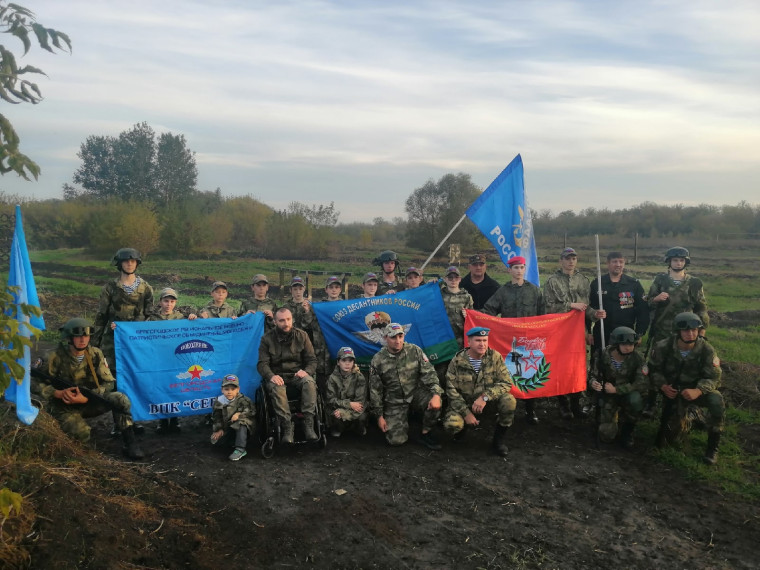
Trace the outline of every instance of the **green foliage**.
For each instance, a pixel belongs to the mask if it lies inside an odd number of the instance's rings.
[[[40,316],[39,308],[24,304],[15,304],[13,295],[17,288],[10,287],[0,293],[0,393],[3,393],[12,381],[22,382],[25,372],[22,366],[16,360],[23,357],[24,347],[32,347],[33,337],[38,337],[41,331],[27,323],[22,324],[31,332],[32,338],[28,338],[20,334],[22,323],[17,317],[22,316]]]
[[[103,254],[113,254],[118,248],[127,246],[137,248],[144,256],[156,250],[159,244],[160,228],[158,217],[147,205],[137,202],[126,202],[119,200],[111,200],[95,204],[91,211],[87,223],[88,239],[91,251]]]
[[[15,511],[16,515],[20,514],[23,500],[22,495],[12,491],[8,487],[3,487],[0,491],[0,514],[2,517],[0,520],[0,540],[4,541],[3,532],[3,528],[5,521],[11,516],[11,511]]]
[[[23,56],[31,49],[32,42],[30,36],[34,36],[40,47],[52,53],[56,50],[71,51],[71,42],[67,34],[43,26],[36,22],[35,15],[25,7],[0,0],[0,33],[12,35],[24,45]],[[30,74],[45,74],[42,70],[30,65],[19,67],[13,52],[0,43],[0,99],[10,104],[27,103],[36,104],[42,100],[42,94],[37,84],[25,78]],[[41,172],[39,166],[19,150],[20,139],[12,124],[5,115],[0,114],[0,174],[15,172],[29,181],[29,174],[36,180]]]

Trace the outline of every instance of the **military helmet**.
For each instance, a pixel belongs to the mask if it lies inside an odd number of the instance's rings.
[[[93,326],[91,322],[83,318],[73,318],[66,322],[60,330],[63,338],[67,339],[76,336],[91,336],[93,332]]]
[[[138,265],[140,265],[142,261],[139,251],[133,248],[122,248],[117,251],[112,260],[113,265],[118,268],[122,267],[121,266],[121,262],[131,259],[135,259]]]
[[[690,255],[688,250],[683,247],[678,246],[669,248],[665,255],[665,261],[668,265],[671,259],[675,257],[680,257],[685,258],[686,262],[686,266],[690,264]]]
[[[373,262],[374,263],[382,266],[383,262],[394,261],[398,266],[399,259],[397,254],[393,251],[389,250],[382,251],[380,254]]]
[[[684,312],[679,314],[674,318],[673,325],[673,331],[676,332],[683,330],[689,330],[703,328],[703,322],[699,316],[692,312]]]
[[[610,334],[610,345],[629,344],[634,344],[639,340],[639,335],[632,329],[628,327],[616,327]]]

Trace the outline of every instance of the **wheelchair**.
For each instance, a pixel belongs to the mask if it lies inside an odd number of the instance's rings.
[[[275,449],[281,445],[281,427],[268,393],[262,384],[257,389],[255,395],[255,404],[257,413],[258,435],[262,457],[269,459],[274,455]],[[294,424],[294,445],[310,444],[315,445],[322,449],[326,448],[327,442],[326,413],[321,393],[317,390],[316,410],[314,416],[314,430],[319,438],[315,441],[307,441],[303,436],[303,428],[304,416],[300,408],[300,394],[295,388],[287,386],[288,403],[291,411],[291,420]]]

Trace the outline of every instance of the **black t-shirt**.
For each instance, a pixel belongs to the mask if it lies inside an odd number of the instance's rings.
[[[493,294],[500,288],[500,284],[486,273],[482,282],[475,284],[472,283],[471,274],[468,273],[461,281],[460,286],[468,292],[469,292],[473,299],[474,309],[480,311]]]

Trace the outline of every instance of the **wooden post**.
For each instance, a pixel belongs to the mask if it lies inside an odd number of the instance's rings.
[[[637,263],[638,257],[638,232],[636,232],[634,236],[634,252],[633,263]]]

